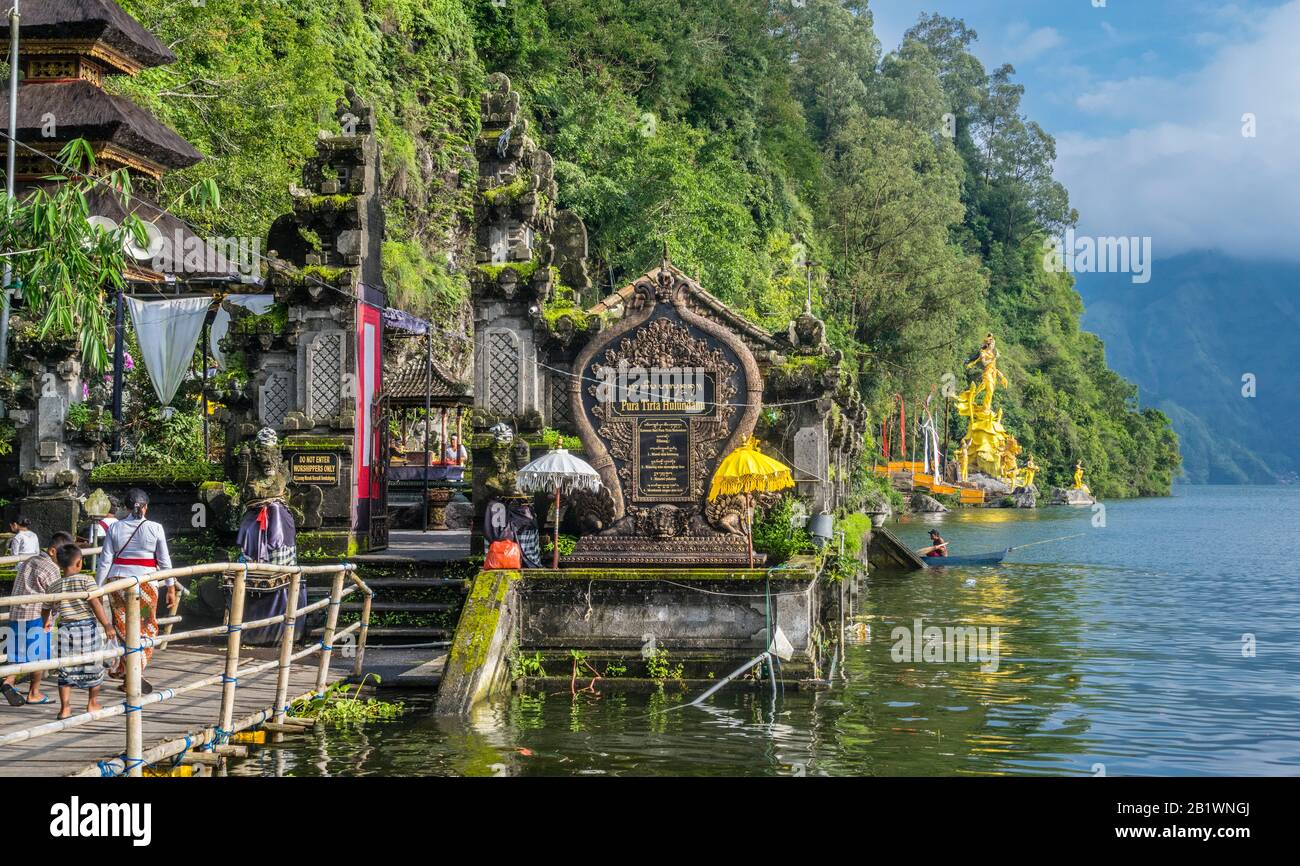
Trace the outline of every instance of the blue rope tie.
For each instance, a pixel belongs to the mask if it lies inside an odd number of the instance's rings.
[[[133,706],[128,704],[124,704],[125,708],[124,715],[128,715],[134,712],[141,712],[143,707],[139,706]]]
[[[237,687],[238,681],[238,677],[229,677],[223,673],[221,676],[221,681],[223,684],[230,683],[235,684]]]
[[[332,651],[334,646],[328,645],[322,640],[320,644],[320,649],[323,651]]]
[[[227,634],[241,632],[243,627],[241,623],[236,625],[229,625],[227,628]]]
[[[98,761],[96,765],[100,771],[102,777],[110,778],[127,775],[133,769],[146,766],[146,762],[139,758],[127,760],[124,754],[114,758]],[[120,770],[113,764],[117,761],[122,761],[122,766]]]
[[[183,759],[192,746],[192,741],[190,736],[187,735],[184,737],[185,743],[184,749],[174,756],[171,764],[171,768],[176,768],[181,764]]]
[[[101,777],[107,778],[116,776],[117,772],[113,765],[113,761],[118,760],[122,760],[125,769],[125,756],[123,755],[118,758],[97,761],[96,764],[101,773]]]
[[[131,648],[124,648],[123,656],[139,653],[143,652],[144,647],[142,645]]]

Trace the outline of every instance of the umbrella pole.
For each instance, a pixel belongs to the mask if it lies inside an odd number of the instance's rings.
[[[559,489],[557,488],[555,495],[554,529],[553,542],[553,559],[552,566],[553,570],[558,568],[558,563],[559,553],[558,544],[560,517],[560,500],[561,494]]]
[[[747,545],[749,565],[750,570],[754,568],[753,533],[753,510],[752,493],[747,492],[746,496],[747,508]]]

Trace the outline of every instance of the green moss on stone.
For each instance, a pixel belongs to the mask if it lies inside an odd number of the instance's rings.
[[[356,198],[352,195],[336,194],[334,195],[316,195],[307,197],[306,204],[311,211],[318,212],[328,210],[341,210],[353,204]]]
[[[448,660],[448,669],[459,668],[465,676],[470,676],[485,664],[511,584],[521,578],[520,571],[480,571],[474,580],[459,619]]]
[[[343,275],[346,269],[321,265],[308,265],[299,270],[300,275],[306,280],[317,280],[333,284]]]
[[[145,483],[163,485],[198,485],[211,481],[219,481],[224,476],[219,467],[205,463],[165,464],[149,463],[120,462],[98,465],[91,471],[90,482],[99,484]]]
[[[318,450],[345,450],[350,448],[350,442],[343,436],[320,436],[294,437],[290,436],[281,441],[281,449],[287,451]]]
[[[521,281],[529,279],[537,269],[538,264],[535,260],[527,262],[508,262],[496,265],[477,265],[475,270],[485,276],[491,281],[496,281],[502,272],[506,270],[514,271]]]
[[[510,183],[485,190],[482,194],[484,201],[489,205],[495,205],[501,203],[512,203],[517,201],[525,195],[529,188],[527,178],[522,175]]]

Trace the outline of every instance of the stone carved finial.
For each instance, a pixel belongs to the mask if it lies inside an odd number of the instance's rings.
[[[820,354],[826,349],[825,330],[825,324],[808,310],[790,322],[788,337],[796,352],[801,355],[813,355]]]
[[[102,488],[96,488],[86,499],[83,504],[84,509],[87,515],[92,518],[100,518],[109,515],[113,508],[111,500]]]

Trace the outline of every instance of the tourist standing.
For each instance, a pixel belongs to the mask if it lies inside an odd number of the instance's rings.
[[[139,488],[128,491],[126,503],[131,515],[111,524],[103,540],[102,549],[96,563],[96,581],[100,586],[125,577],[141,577],[172,567],[164,529],[158,522],[147,520],[149,497]],[[140,637],[154,638],[158,634],[157,611],[159,598],[157,584],[141,582],[139,586],[141,601]],[[127,593],[136,591],[135,586],[112,593],[111,597],[113,625],[119,638],[125,636]],[[165,601],[169,610],[176,604],[178,588],[174,580],[169,578],[162,582],[166,592]],[[116,679],[124,677],[125,659],[117,659],[108,674]],[[152,647],[146,646],[142,652],[142,671],[152,657]],[[154,687],[142,678],[142,693],[150,693]]]
[[[58,637],[59,657],[63,659],[103,651],[104,635],[108,634],[113,625],[99,598],[85,599],[63,599],[45,613],[45,627],[49,629],[56,611],[58,618]],[[105,677],[103,661],[97,660],[78,664],[68,664],[58,669],[58,687],[61,706],[57,717],[61,720],[72,716],[71,690],[75,688],[88,690],[87,712],[99,711],[98,694]],[[51,587],[52,593],[82,593],[95,589],[95,581],[88,575],[82,574],[82,552],[75,543],[61,545],[56,554],[62,576]]]
[[[32,555],[38,553],[40,548],[38,536],[30,528],[30,523],[26,516],[19,515],[11,521],[10,530],[14,535],[10,542],[9,549],[9,555],[14,556]]]
[[[15,664],[48,660],[51,656],[50,636],[43,621],[43,606],[39,601],[11,607],[8,629],[9,662]],[[60,573],[56,560],[58,550],[64,545],[73,543],[74,539],[68,532],[55,532],[44,555],[32,556],[19,565],[12,591],[13,596],[48,594],[52,585],[58,581]],[[48,704],[51,700],[39,690],[43,671],[31,672],[26,699],[15,690],[16,675],[10,675],[0,682],[0,691],[12,706]]]

